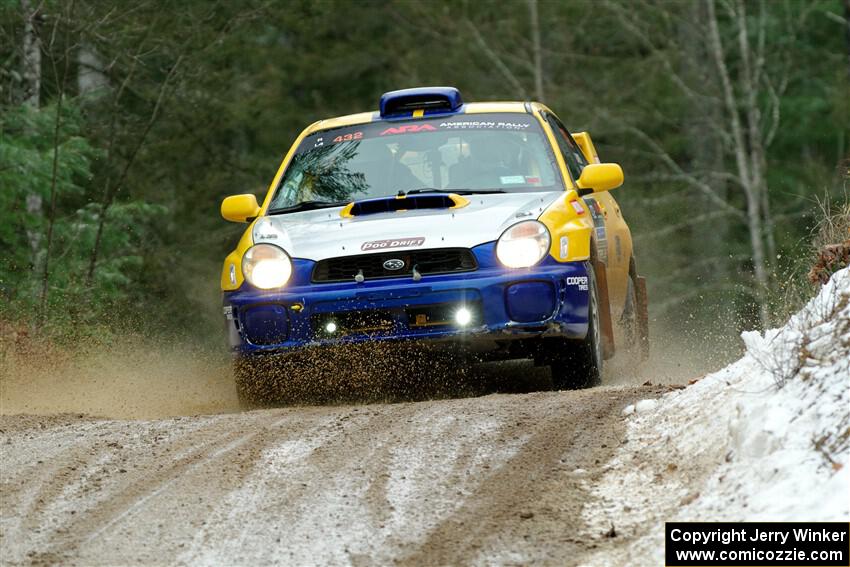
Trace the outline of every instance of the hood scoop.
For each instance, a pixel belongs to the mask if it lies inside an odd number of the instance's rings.
[[[366,215],[428,209],[455,209],[465,207],[470,201],[457,194],[430,193],[424,193],[409,196],[401,195],[394,197],[384,197],[353,202],[344,207],[340,213],[343,218],[357,217]]]

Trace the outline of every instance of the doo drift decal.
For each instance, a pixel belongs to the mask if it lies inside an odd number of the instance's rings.
[[[412,237],[414,238],[395,239],[381,240],[365,242],[361,245],[361,250],[365,251],[372,250],[380,250],[404,247],[415,247],[422,246],[425,241],[425,237]]]

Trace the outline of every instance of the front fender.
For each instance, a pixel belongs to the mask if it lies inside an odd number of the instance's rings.
[[[591,248],[591,239],[593,232],[593,222],[589,209],[574,190],[567,190],[563,196],[555,200],[538,218],[549,230],[552,240],[550,251],[550,256],[556,261],[561,263],[589,260]]]
[[[253,228],[258,219],[256,219],[249,224],[239,241],[236,248],[231,253],[227,255],[223,264],[220,283],[222,291],[232,291],[240,288],[244,280],[244,275],[241,268],[242,258],[245,253],[253,244]]]

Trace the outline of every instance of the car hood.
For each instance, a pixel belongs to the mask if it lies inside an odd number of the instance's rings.
[[[468,195],[469,205],[454,209],[432,209],[373,214],[349,218],[340,217],[341,207],[262,217],[255,223],[252,236],[255,243],[270,243],[281,247],[293,257],[318,261],[326,258],[355,255],[386,250],[401,250],[460,247],[467,248],[495,240],[511,225],[523,220],[537,219],[552,202],[566,193],[562,191],[548,192]]]

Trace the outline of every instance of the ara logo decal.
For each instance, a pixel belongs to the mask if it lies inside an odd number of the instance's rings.
[[[566,284],[569,286],[577,286],[580,291],[588,291],[588,276],[574,276],[572,277],[566,277]]]
[[[385,130],[380,134],[381,136],[405,133],[412,133],[424,131],[436,131],[435,127],[429,124],[418,125],[412,124],[410,125],[404,125],[396,127],[392,127]]]
[[[425,237],[413,237],[411,238],[392,239],[364,242],[361,246],[361,250],[365,251],[370,250],[379,250],[404,247],[412,247],[424,245]]]

